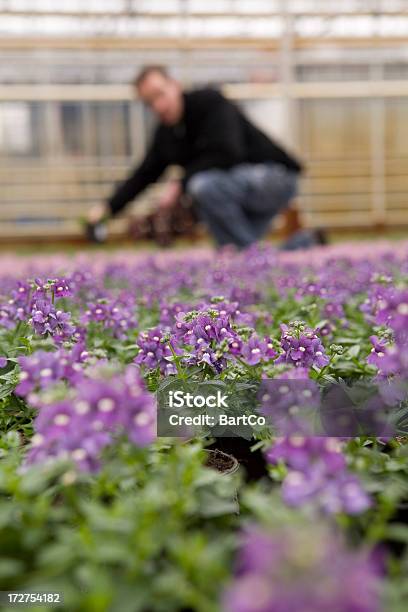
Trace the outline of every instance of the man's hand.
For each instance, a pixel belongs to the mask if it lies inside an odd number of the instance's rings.
[[[182,189],[181,182],[177,180],[171,180],[167,182],[167,183],[158,201],[158,205],[160,210],[168,210],[174,207],[177,203],[182,193]]]
[[[100,203],[91,207],[88,212],[87,216],[87,220],[89,224],[95,224],[99,223],[107,217],[109,216],[108,206],[104,203]]]

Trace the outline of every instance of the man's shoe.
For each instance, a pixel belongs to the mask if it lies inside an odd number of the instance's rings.
[[[291,251],[301,249],[305,249],[328,244],[327,236],[322,229],[318,229],[314,230],[300,230],[296,232],[286,240],[280,248],[280,250]]]
[[[322,228],[318,228],[314,230],[314,233],[316,244],[321,245],[326,245],[329,243],[327,234]]]
[[[105,223],[101,222],[96,224],[86,223],[86,235],[88,240],[95,243],[101,244],[106,242],[107,236],[107,227]]]

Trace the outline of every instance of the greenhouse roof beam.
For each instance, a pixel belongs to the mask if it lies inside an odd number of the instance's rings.
[[[36,16],[41,17],[46,16],[92,18],[109,17],[116,18],[121,16],[128,17],[145,17],[161,19],[179,17],[181,13],[177,11],[171,12],[139,11],[97,11],[99,12],[83,11],[33,10],[20,10],[12,11],[0,10],[0,15],[31,17]],[[330,18],[346,16],[404,16],[408,15],[408,9],[393,10],[395,9],[382,10],[380,13],[378,11],[365,9],[357,11],[338,10],[334,11],[289,11],[290,15],[295,18],[300,17],[315,17]],[[228,12],[206,11],[191,11],[188,16],[196,18],[226,18],[230,17],[247,18],[258,18],[263,19],[269,17],[281,17],[280,11],[264,11]]]
[[[263,51],[279,50],[280,43],[279,38],[272,39],[249,37],[244,38],[235,36],[223,37],[200,38],[162,37],[135,38],[105,37],[45,37],[12,37],[0,39],[0,49],[71,49],[94,50],[125,50],[146,49],[153,50],[158,49],[181,50],[254,49]],[[380,36],[362,38],[354,37],[332,37],[328,38],[316,37],[310,37],[304,38],[294,37],[293,49],[303,49],[323,47],[352,48],[375,48],[400,46],[408,44],[408,36],[388,37]]]

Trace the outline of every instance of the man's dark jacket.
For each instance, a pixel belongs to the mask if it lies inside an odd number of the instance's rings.
[[[202,89],[184,93],[184,112],[182,120],[174,126],[159,125],[156,130],[153,141],[143,162],[117,190],[108,201],[112,215],[117,213],[151,183],[155,182],[169,165],[178,165],[184,168],[183,188],[193,175],[201,171],[214,168],[227,169],[242,162],[253,163],[275,162],[297,172],[302,170],[302,165],[250,122],[236,106],[217,91],[212,89]]]

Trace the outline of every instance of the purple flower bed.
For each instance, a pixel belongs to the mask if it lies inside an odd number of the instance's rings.
[[[8,517],[0,526],[5,551],[0,563],[2,590],[21,589],[43,584],[66,589],[67,609],[210,610],[274,612],[399,610],[407,572],[408,435],[408,244],[341,246],[283,255],[264,245],[237,255],[199,251],[162,254],[105,253],[29,258],[4,257],[0,277],[0,516]],[[267,420],[247,436],[248,456],[262,462],[264,477],[254,481],[248,466],[252,459],[244,460],[238,474],[223,475],[205,467],[208,446],[217,447],[217,434],[206,430],[187,438],[157,436],[157,403],[170,384],[186,389],[215,385],[218,390],[233,388],[237,398],[251,387],[264,389],[260,412]],[[366,430],[344,430],[330,414],[330,429],[319,433],[300,419],[318,398],[325,398],[336,386],[353,399],[364,392]],[[134,607],[123,607],[129,593],[141,593]],[[329,404],[344,421],[342,398]],[[388,420],[382,431],[378,425],[380,410]],[[16,570],[2,575],[2,560]],[[75,554],[66,552],[69,540],[76,542]],[[64,559],[54,560],[59,549]]]

